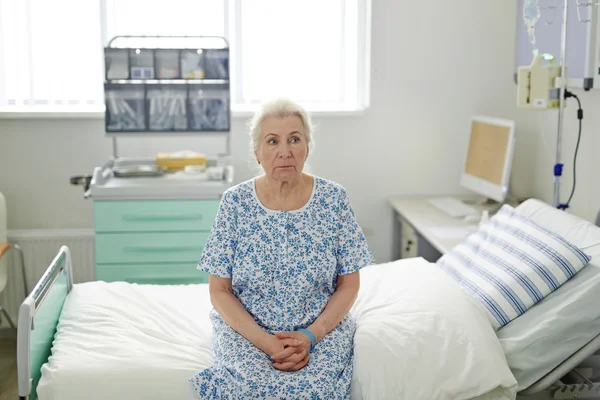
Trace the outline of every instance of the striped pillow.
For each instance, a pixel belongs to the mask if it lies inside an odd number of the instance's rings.
[[[590,262],[591,257],[561,237],[540,226],[528,218],[519,214],[511,206],[503,205],[499,212],[495,215],[475,233],[469,236],[466,240],[444,255],[437,261],[437,265],[445,271],[488,310],[492,316],[491,320],[496,330],[502,327],[525,312],[572,277]]]

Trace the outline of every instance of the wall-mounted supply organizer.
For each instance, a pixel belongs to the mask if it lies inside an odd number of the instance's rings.
[[[229,132],[231,124],[229,54],[229,47],[225,38],[187,36],[183,37],[117,36],[111,40],[105,50],[105,130],[108,135],[128,135],[134,133],[198,132]]]

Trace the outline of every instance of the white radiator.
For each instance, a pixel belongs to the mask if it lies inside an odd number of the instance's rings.
[[[31,291],[58,252],[61,246],[65,245],[69,247],[72,257],[74,283],[87,282],[95,279],[94,229],[62,229],[60,230],[18,230],[8,231],[8,239],[11,244],[18,244],[24,252],[27,288],[28,293]],[[8,256],[9,268],[8,284],[0,299],[0,303],[7,311],[15,323],[17,322],[18,310],[25,297],[19,254],[13,248]]]

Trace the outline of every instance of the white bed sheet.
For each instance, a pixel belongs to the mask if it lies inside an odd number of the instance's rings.
[[[139,285],[117,282],[90,282],[75,285],[64,305],[51,357],[42,369],[42,376],[38,389],[39,398],[46,400],[71,400],[134,399],[162,400],[166,399],[189,400],[196,398],[187,381],[195,372],[212,364],[211,327],[207,317],[211,306],[208,291],[200,285],[165,286]]]
[[[532,198],[516,208],[522,214],[527,216],[544,227],[560,235],[583,250],[592,257],[592,262],[581,271],[577,275],[524,314],[497,332],[509,365],[518,383],[518,389],[522,390],[530,386],[548,373],[600,333],[600,255],[600,228],[589,222]]]
[[[450,278],[432,264],[422,259],[412,259],[366,268],[361,273],[361,290],[352,311],[358,324],[355,342],[356,360],[352,389],[352,399],[464,399],[477,398],[493,400],[515,399],[516,381],[510,372],[499,342],[485,316]],[[187,379],[196,372],[211,365],[211,327],[207,316],[211,307],[207,287],[203,285],[175,286],[144,286],[116,283],[91,282],[75,285],[64,306],[52,354],[44,369],[38,392],[42,400],[76,400],[125,399],[132,400],[195,399]]]

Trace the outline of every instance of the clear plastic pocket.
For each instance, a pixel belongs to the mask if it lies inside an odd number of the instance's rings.
[[[131,79],[152,79],[155,77],[154,70],[154,54],[152,50],[144,49],[130,49],[130,59],[131,69],[130,73]]]
[[[186,103],[187,89],[185,85],[177,84],[171,85],[153,85],[148,87],[146,96],[148,108],[148,123],[150,131],[183,131],[187,130],[187,120]]]
[[[189,126],[190,130],[201,131],[228,131],[230,123],[229,105],[230,101],[229,97],[229,93],[226,87],[205,85],[190,85],[188,96],[189,118]]]
[[[156,75],[158,79],[175,79],[179,78],[180,73],[179,62],[179,51],[172,49],[159,49],[155,51],[155,69]]]
[[[181,78],[186,79],[204,79],[205,75],[204,64],[204,51],[200,49],[196,50],[182,50],[180,63],[181,67]]]
[[[229,51],[226,49],[207,49],[205,52],[205,75],[206,79],[219,79],[224,80],[229,79]]]
[[[120,85],[108,86],[105,91],[106,100],[106,131],[142,131],[146,129],[145,100],[145,93],[144,86],[133,85]]]
[[[129,78],[129,60],[128,51],[129,50],[125,49],[112,48],[107,50],[105,54],[106,74],[106,78],[110,80],[127,79]]]

